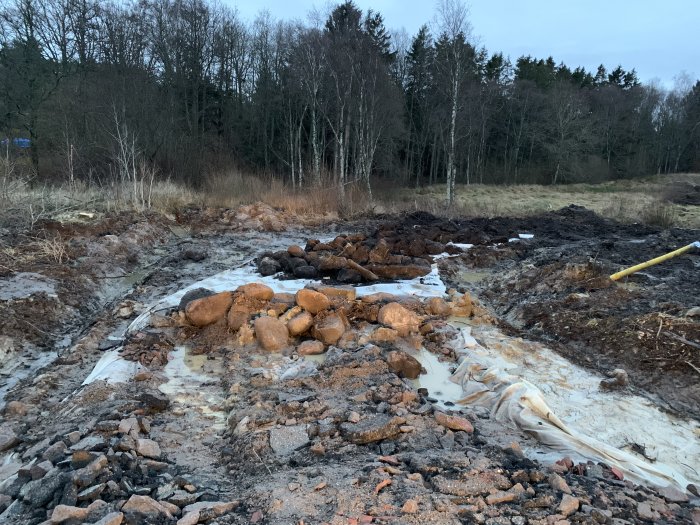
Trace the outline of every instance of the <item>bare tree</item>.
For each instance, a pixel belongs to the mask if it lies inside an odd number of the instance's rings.
[[[457,119],[460,113],[460,97],[466,71],[465,62],[466,44],[471,36],[471,26],[468,19],[469,10],[463,0],[440,0],[437,11],[437,24],[438,30],[444,43],[444,60],[439,62],[442,66],[443,81],[447,82],[450,106],[446,169],[447,191],[447,205],[452,206],[454,199],[456,172]]]

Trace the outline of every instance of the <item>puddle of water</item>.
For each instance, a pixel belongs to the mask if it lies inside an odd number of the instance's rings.
[[[430,352],[422,348],[414,356],[426,370],[426,374],[422,374],[412,382],[416,388],[427,388],[429,396],[438,400],[436,404],[442,408],[448,408],[464,396],[461,386],[451,381],[453,364],[439,361],[438,357]]]
[[[4,278],[0,279],[0,300],[5,301],[28,298],[32,295],[39,293],[45,293],[50,297],[57,297],[55,289],[56,283],[54,280],[37,273],[29,272],[19,272],[8,278]]]
[[[161,384],[159,389],[171,399],[171,401],[184,407],[197,409],[203,416],[213,420],[212,427],[216,430],[225,430],[227,416],[223,408],[223,400],[219,378],[223,371],[221,367],[221,359],[209,359],[207,355],[192,355],[186,347],[179,346],[170,353],[168,364],[164,367],[163,372],[168,379],[166,383]]]

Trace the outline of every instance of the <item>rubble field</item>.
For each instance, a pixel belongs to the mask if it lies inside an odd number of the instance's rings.
[[[188,208],[171,217],[115,215],[38,223],[31,232],[0,230],[0,524],[370,524],[575,524],[700,523],[700,253],[690,252],[614,283],[609,274],[700,239],[700,230],[655,228],[617,223],[575,206],[529,218],[444,219],[425,213],[375,217],[349,223],[300,222],[298,218],[259,204],[232,210]]]

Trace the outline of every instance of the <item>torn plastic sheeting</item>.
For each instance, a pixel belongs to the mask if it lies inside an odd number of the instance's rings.
[[[658,486],[676,485],[684,491],[691,481],[669,467],[661,464],[653,465],[633,455],[571,429],[559,419],[544,399],[539,389],[524,379],[508,374],[497,367],[487,368],[466,356],[450,380],[462,386],[464,397],[457,402],[463,405],[479,405],[489,409],[494,419],[512,422],[523,431],[547,446],[563,452],[572,452],[588,460],[605,463],[621,470],[627,478],[638,483],[646,482]]]
[[[82,385],[87,385],[99,380],[103,380],[109,383],[129,382],[138,371],[145,369],[140,363],[126,360],[119,355],[121,347],[104,353],[93,369],[89,376],[83,381]]]

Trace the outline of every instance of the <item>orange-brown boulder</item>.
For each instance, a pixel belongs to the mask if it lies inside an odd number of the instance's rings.
[[[287,328],[291,336],[297,336],[302,334],[309,330],[313,324],[313,317],[307,312],[302,312],[289,320],[287,323]]]
[[[272,299],[274,295],[274,291],[270,287],[265,285],[261,283],[249,283],[238,287],[237,291],[242,292],[246,298],[251,299],[257,300],[268,301]]]
[[[313,328],[313,334],[316,339],[326,344],[336,344],[345,332],[345,325],[342,319],[336,313],[332,313],[322,318],[324,319],[317,320]]]
[[[276,318],[270,317],[260,317],[255,320],[254,326],[255,330],[255,335],[259,345],[264,349],[268,351],[279,351],[288,345],[288,332],[287,328],[283,322]]]
[[[416,314],[396,302],[385,304],[379,311],[378,316],[378,322],[384,325],[394,329],[398,332],[400,336],[405,336],[412,332],[417,332],[419,328],[419,320]]]
[[[185,311],[186,316],[188,320],[192,325],[200,327],[206,326],[217,322],[225,317],[232,303],[232,294],[229,292],[222,292],[209,296],[194,300],[187,304]]]
[[[309,312],[314,315],[330,307],[330,301],[328,297],[323,294],[313,290],[307,289],[301,289],[296,294],[296,300],[297,304]]]

